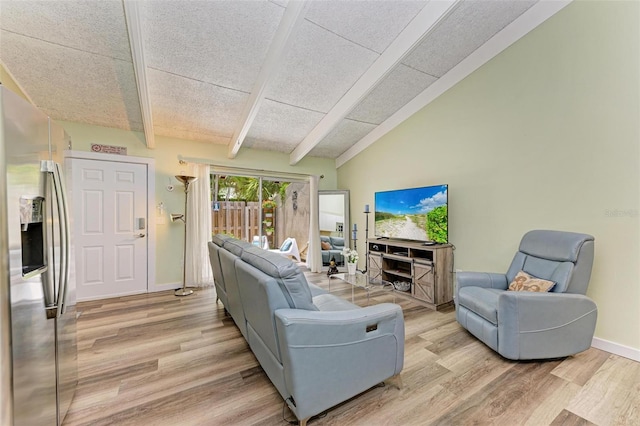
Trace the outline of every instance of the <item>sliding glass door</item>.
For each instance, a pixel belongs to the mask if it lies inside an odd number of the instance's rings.
[[[258,174],[254,175],[229,172],[219,172],[214,169],[212,176],[212,232],[228,234],[266,249],[278,248],[286,238],[295,238],[300,249],[305,246],[309,238],[309,185],[306,181]]]

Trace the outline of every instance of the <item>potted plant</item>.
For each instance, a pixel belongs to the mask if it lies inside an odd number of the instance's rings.
[[[268,200],[263,201],[262,206],[263,209],[272,209],[276,208],[276,202],[272,200],[268,199]]]
[[[355,274],[359,257],[357,251],[351,249],[347,247],[345,247],[342,252],[346,262],[347,266],[348,274],[351,275]]]
[[[271,236],[273,234],[274,230],[274,228],[272,227],[267,227],[266,226],[265,231],[268,236]]]
[[[263,222],[264,225],[268,227],[270,227],[272,224],[272,220],[267,219],[266,218]]]

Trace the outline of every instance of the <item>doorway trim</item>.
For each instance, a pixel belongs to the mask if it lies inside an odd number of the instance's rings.
[[[155,291],[156,275],[156,219],[155,207],[156,203],[155,184],[155,159],[142,157],[135,157],[122,155],[97,153],[85,151],[69,150],[65,150],[64,155],[65,165],[67,159],[79,159],[126,163],[141,164],[146,166],[147,182],[147,265],[147,293]],[[70,178],[65,166],[65,173],[68,180]]]

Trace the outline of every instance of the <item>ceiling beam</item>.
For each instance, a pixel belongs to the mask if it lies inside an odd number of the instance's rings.
[[[446,0],[444,1],[429,1],[425,6],[395,39],[389,46],[313,129],[290,154],[290,164],[295,165],[300,161],[316,146],[352,111],[354,107],[372,91],[382,79],[434,29],[438,23],[456,7],[460,0]]]
[[[558,0],[556,1],[539,1],[519,17],[496,34],[481,46],[392,115],[357,142],[336,159],[336,168],[339,168],[400,124],[429,104],[487,62],[568,5],[573,0]]]
[[[34,106],[38,106],[36,104],[27,92],[15,77],[3,61],[0,58],[0,68],[2,68],[12,82],[20,92],[19,94],[22,94],[26,100]],[[5,84],[3,85],[8,86],[7,82],[0,81],[0,84]]]
[[[155,142],[151,104],[148,89],[145,58],[141,23],[139,11],[139,1],[135,0],[124,0],[123,3],[128,33],[137,88],[145,138],[147,148],[155,148]]]
[[[240,120],[231,139],[228,152],[228,158],[235,158],[241,147],[264,99],[266,89],[275,76],[289,47],[296,29],[303,22],[306,11],[310,3],[308,0],[289,1],[285,11],[271,43],[265,59],[244,109]]]

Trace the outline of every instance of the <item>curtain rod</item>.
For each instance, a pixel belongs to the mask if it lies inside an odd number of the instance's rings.
[[[205,159],[197,158],[186,158],[188,157],[178,156],[179,160],[191,163],[204,164],[208,164],[212,167],[212,172],[246,176],[258,176],[280,178],[285,178],[307,180],[311,174],[306,174],[285,172],[261,169],[252,169],[239,167],[219,165]],[[320,175],[318,178],[323,179],[325,175]]]

